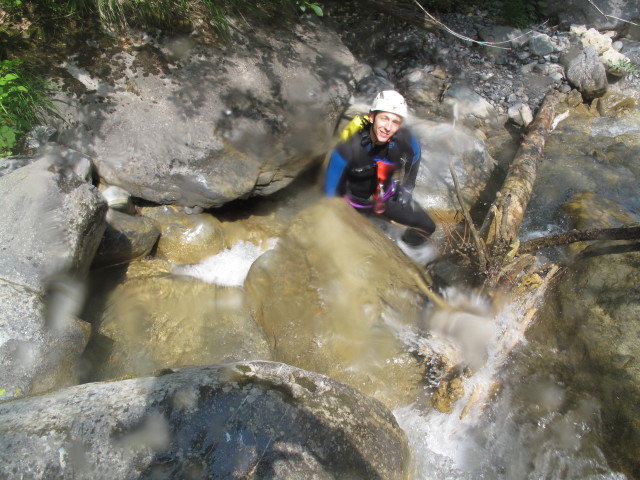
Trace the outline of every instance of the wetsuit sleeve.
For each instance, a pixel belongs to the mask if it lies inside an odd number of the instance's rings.
[[[411,148],[413,151],[413,155],[411,164],[407,173],[404,180],[404,185],[412,190],[414,188],[420,164],[421,156],[421,149],[420,145],[415,136],[411,135]]]
[[[344,173],[347,163],[346,159],[339,153],[337,149],[334,149],[330,157],[325,177],[324,190],[326,195],[335,196],[339,194],[341,189],[341,183],[343,183]]]

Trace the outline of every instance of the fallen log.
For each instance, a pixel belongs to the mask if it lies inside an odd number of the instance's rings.
[[[543,154],[547,136],[551,130],[559,98],[558,93],[554,91],[546,95],[536,116],[522,142],[510,167],[503,185],[491,207],[480,230],[489,255],[489,265],[486,271],[486,286],[493,287],[498,283],[503,266],[514,257],[518,250],[518,234],[533,188],[539,164]]]

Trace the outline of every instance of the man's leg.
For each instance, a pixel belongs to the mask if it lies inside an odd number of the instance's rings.
[[[414,200],[405,205],[403,205],[396,200],[392,199],[386,203],[386,208],[382,215],[392,221],[409,227],[402,236],[402,241],[411,246],[418,246],[424,244],[437,227],[431,218]]]

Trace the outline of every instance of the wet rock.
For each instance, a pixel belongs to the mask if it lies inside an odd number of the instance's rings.
[[[124,264],[145,256],[151,252],[160,235],[160,231],[153,220],[143,216],[132,215],[109,209],[106,218],[107,226],[95,256],[93,264],[94,268]]]
[[[570,357],[580,360],[580,364],[565,367],[565,372],[571,372],[571,382],[594,395],[605,408],[600,410],[604,437],[603,445],[610,464],[627,474],[629,478],[636,478],[640,472],[637,450],[640,443],[640,408],[637,399],[640,394],[640,308],[640,242],[599,242],[584,251],[563,276],[557,290],[558,303],[549,305],[558,321],[554,325],[554,337],[558,338],[560,352],[571,351]]]
[[[217,254],[225,248],[226,244],[223,227],[219,221],[209,213],[189,214],[177,207],[165,206],[163,207],[146,207],[141,210],[141,215],[151,218],[160,229],[161,234],[157,245],[156,254],[160,257],[179,264],[195,264],[207,257]]]
[[[416,283],[416,266],[372,223],[339,198],[326,198],[307,208],[293,220],[289,229],[274,249],[260,257],[253,265],[244,284],[251,299],[253,313],[273,346],[277,360],[328,375],[380,400],[390,407],[414,402],[419,394],[424,367],[411,352],[411,347],[402,343],[402,338],[417,327],[419,313],[426,303]]]
[[[277,363],[265,362],[247,362],[200,368],[189,368],[160,376],[78,386],[47,395],[0,404],[0,429],[4,446],[0,454],[0,477],[99,479],[103,478],[140,479],[172,479],[187,475],[191,478],[333,478],[402,480],[410,476],[410,453],[406,437],[391,413],[378,402],[324,376]]]
[[[40,155],[30,164],[0,178],[0,196],[3,200],[3,214],[0,218],[0,244],[3,252],[0,259],[0,388],[4,398],[43,391],[77,382],[76,363],[88,340],[89,326],[76,317],[84,300],[81,282],[85,279],[104,230],[107,206],[99,192],[85,178],[90,176],[90,161],[77,152],[53,148]]]
[[[130,265],[125,278],[103,302],[109,306],[95,322],[95,333],[87,349],[88,377],[92,380],[102,380],[121,377],[146,375],[161,369],[191,365],[205,365],[252,359],[270,360],[272,355],[265,336],[253,319],[248,309],[244,291],[240,288],[224,287],[204,282],[185,275],[174,275],[168,263],[157,261],[151,262],[142,261]]]

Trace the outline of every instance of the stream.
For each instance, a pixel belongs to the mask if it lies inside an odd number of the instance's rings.
[[[525,314],[508,301],[496,306],[460,284],[443,292],[453,309],[447,312],[431,312],[425,317],[433,333],[426,338],[417,331],[399,329],[398,334],[408,349],[425,342],[439,342],[438,334],[451,335],[474,367],[474,373],[463,379],[463,396],[454,403],[450,414],[413,404],[399,407],[393,411],[414,452],[415,480],[544,478],[549,479],[623,479],[628,477],[610,467],[603,450],[601,410],[608,408],[561,372],[569,364],[578,364],[580,359],[569,359],[543,342],[523,337],[520,332],[518,319]],[[638,155],[640,144],[636,139],[640,126],[640,114],[636,109],[623,117],[596,117],[577,107],[556,129],[549,139],[546,153],[521,232],[522,240],[570,229],[572,223],[560,207],[579,192],[590,191],[616,202],[638,220],[640,212]],[[254,261],[277,244],[278,238],[269,235],[259,248],[252,242],[238,241],[222,252],[194,265],[175,265],[172,273],[220,286],[240,289]],[[303,184],[301,188],[288,188],[286,194],[275,196],[276,216],[290,217],[303,206],[312,203],[322,195],[318,190]],[[541,263],[551,261],[561,264],[568,259],[565,248],[555,248],[538,255]],[[156,301],[175,301],[170,293]],[[201,325],[195,325],[194,336],[202,335]],[[516,349],[505,349],[505,344],[517,344]]]

